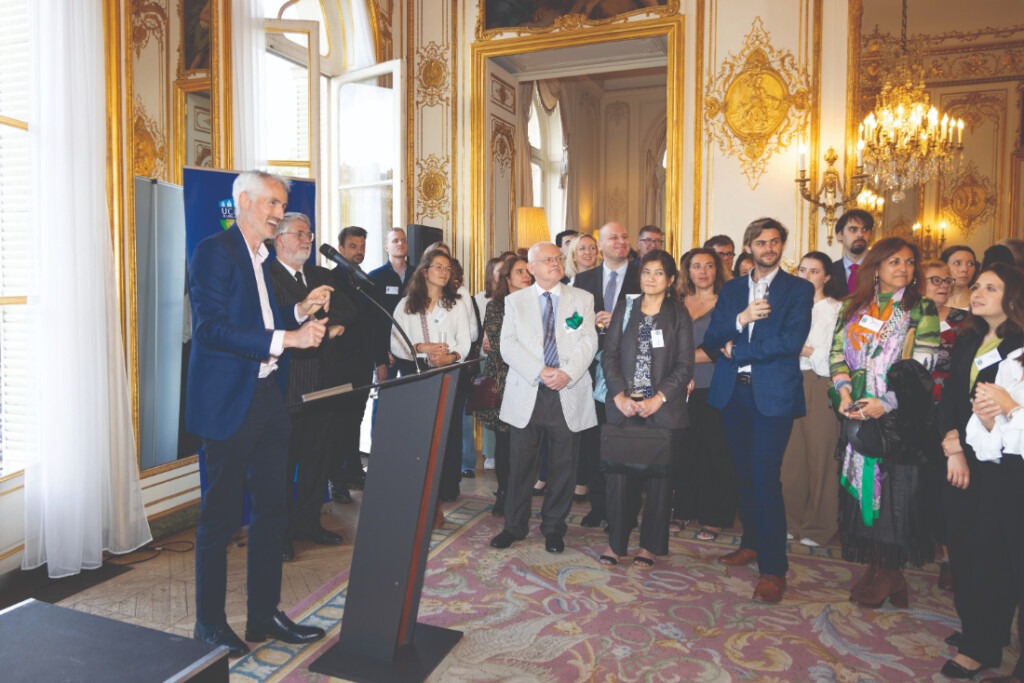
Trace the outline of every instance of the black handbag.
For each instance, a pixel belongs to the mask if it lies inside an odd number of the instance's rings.
[[[472,378],[465,413],[469,415],[483,410],[492,410],[500,407],[501,397],[498,393],[495,382],[493,378],[482,372]]]
[[[671,457],[671,430],[649,426],[644,419],[632,418],[621,425],[603,424],[600,428],[601,432],[600,467],[604,474],[627,474],[650,478],[663,478],[668,476]]]

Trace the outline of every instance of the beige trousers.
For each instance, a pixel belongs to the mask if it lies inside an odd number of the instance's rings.
[[[834,456],[841,425],[829,405],[828,390],[832,381],[808,370],[803,372],[803,386],[807,412],[805,416],[794,420],[792,431],[782,462],[781,479],[786,513],[788,533],[801,538],[808,538],[824,546],[834,537],[838,529],[839,463]]]

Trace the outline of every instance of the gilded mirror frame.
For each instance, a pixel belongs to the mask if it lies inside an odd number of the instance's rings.
[[[219,167],[218,160],[222,158],[219,132],[216,123],[219,119],[218,100],[212,88],[211,78],[194,78],[175,81],[173,85],[173,96],[172,100],[174,128],[172,138],[173,153],[172,158],[172,182],[179,185],[182,183],[183,167],[187,165],[197,165],[188,161],[185,147],[187,140],[186,127],[188,119],[187,114],[187,94],[205,92],[210,95],[211,147],[211,154],[215,167]]]
[[[470,212],[470,262],[473,266],[474,281],[481,282],[483,265],[490,256],[484,252],[487,239],[486,195],[488,146],[487,133],[487,60],[496,57],[640,38],[665,37],[667,44],[666,84],[666,147],[668,151],[666,169],[665,196],[674,200],[665,202],[664,224],[673,228],[666,230],[667,241],[666,249],[675,255],[682,233],[682,167],[684,138],[683,131],[685,85],[684,81],[685,15],[677,14],[653,20],[604,25],[575,32],[537,34],[501,40],[474,42],[471,51],[471,106],[470,117],[471,139],[470,162],[471,193]]]

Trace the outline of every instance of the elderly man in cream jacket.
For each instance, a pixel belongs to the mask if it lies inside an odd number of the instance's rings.
[[[593,388],[588,369],[597,351],[597,341],[592,294],[560,283],[564,273],[564,259],[559,248],[551,242],[541,242],[530,247],[527,267],[536,280],[534,285],[511,294],[505,300],[505,314],[501,334],[501,354],[509,369],[499,418],[511,426],[510,475],[506,498],[504,530],[491,540],[491,547],[506,548],[528,535],[532,486],[536,474],[540,442],[546,435],[548,442],[547,484],[540,528],[548,552],[559,553],[564,550],[564,536],[575,480],[581,432],[597,424],[592,394]]]

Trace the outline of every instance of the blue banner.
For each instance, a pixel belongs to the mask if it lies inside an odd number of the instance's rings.
[[[191,167],[184,167],[183,172],[183,192],[185,211],[186,249],[189,261],[196,246],[205,238],[221,230],[226,230],[233,226],[235,221],[235,209],[232,197],[232,184],[240,172]],[[309,217],[312,231],[316,233],[316,182],[311,180],[292,178],[287,211],[303,213]],[[315,263],[316,250],[314,248],[310,263]]]

